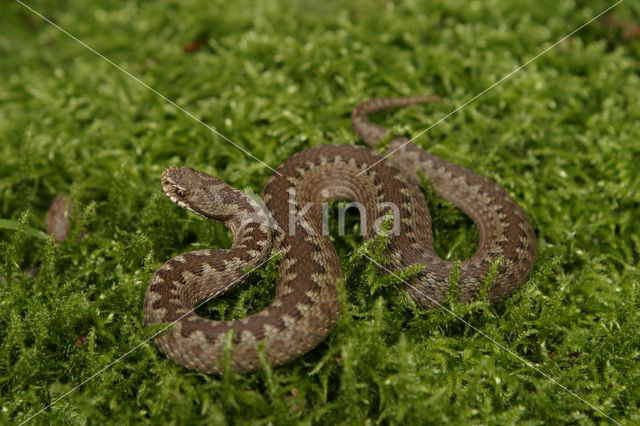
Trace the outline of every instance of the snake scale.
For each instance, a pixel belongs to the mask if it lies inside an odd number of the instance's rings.
[[[388,236],[386,250],[390,269],[397,270],[417,263],[425,266],[404,288],[420,307],[437,307],[447,295],[453,263],[440,258],[433,249],[432,225],[427,205],[418,185],[417,169],[429,178],[437,194],[457,205],[473,220],[480,234],[477,251],[461,264],[458,274],[457,299],[463,302],[471,300],[478,292],[487,273],[497,260],[498,267],[487,295],[491,303],[505,298],[525,281],[533,267],[536,255],[535,234],[525,213],[503,188],[491,180],[428,153],[402,137],[392,137],[388,152],[393,152],[393,161],[382,161],[382,156],[361,146],[327,145],[310,148],[289,157],[267,181],[261,193],[262,205],[218,179],[187,167],[171,167],[162,174],[162,186],[167,196],[179,206],[225,225],[233,232],[233,242],[230,249],[191,251],[170,259],[155,272],[147,287],[144,300],[144,316],[147,324],[174,323],[154,339],[160,349],[177,363],[202,372],[222,372],[227,332],[232,331],[231,368],[238,373],[259,369],[259,342],[266,360],[273,366],[283,364],[309,351],[325,338],[335,325],[340,314],[336,283],[342,276],[338,256],[328,237],[320,232],[322,217],[321,205],[332,199],[357,201],[363,205],[367,218],[382,218],[394,204],[400,213],[399,231]],[[241,320],[216,321],[200,317],[192,310],[197,304],[237,287],[247,271],[262,265],[273,251],[281,253],[274,299],[264,310]],[[351,114],[355,130],[368,145],[375,147],[388,131],[366,119],[368,114],[378,110],[417,103],[437,101],[437,97],[416,96],[400,98],[375,99],[359,105]],[[365,230],[365,240],[376,234],[374,226]]]

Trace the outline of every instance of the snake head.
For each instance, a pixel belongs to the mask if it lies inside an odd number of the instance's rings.
[[[237,191],[221,180],[201,171],[186,167],[170,167],[163,172],[161,181],[164,192],[174,203],[181,207],[204,217],[224,222],[233,212],[233,206],[237,201]]]

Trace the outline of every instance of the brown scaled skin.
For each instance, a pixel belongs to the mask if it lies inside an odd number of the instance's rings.
[[[266,183],[261,195],[268,211],[239,191],[204,173],[187,168],[169,168],[163,175],[163,188],[172,201],[201,215],[222,222],[232,230],[234,240],[230,250],[200,250],[183,254],[167,261],[152,277],[145,295],[144,314],[148,324],[175,322],[174,326],[156,337],[160,349],[179,364],[203,372],[222,372],[226,334],[233,331],[231,366],[235,372],[248,372],[259,368],[257,344],[262,341],[265,358],[272,365],[279,365],[294,359],[316,346],[333,328],[340,314],[336,283],[342,276],[337,254],[328,237],[322,235],[322,203],[330,199],[344,199],[361,202],[370,221],[385,215],[389,209],[382,201],[398,206],[400,214],[399,233],[387,238],[388,269],[397,270],[419,262],[426,268],[404,287],[421,307],[438,307],[447,294],[452,263],[439,258],[433,250],[431,221],[426,203],[412,173],[417,167],[428,176],[438,193],[458,206],[472,218],[481,235],[477,253],[462,263],[459,273],[457,297],[461,301],[469,301],[477,294],[483,278],[498,258],[502,260],[488,294],[490,301],[494,302],[508,296],[526,280],[535,262],[535,237],[527,217],[514,200],[495,182],[429,154],[411,143],[394,153],[394,161],[400,161],[403,171],[366,148],[343,145],[328,145],[311,148],[296,154],[283,163]],[[197,303],[223,293],[239,285],[247,269],[258,267],[268,258],[270,250],[281,253],[275,299],[263,311],[243,319],[231,321],[215,321],[199,317],[192,310]],[[374,147],[387,130],[368,122],[365,115],[373,110],[429,100],[434,98],[415,97],[410,99],[375,100],[357,107],[353,115],[355,130]],[[290,214],[299,214],[308,203],[313,203],[303,216],[315,234],[311,235],[302,221],[294,221],[294,228],[290,229]],[[391,147],[400,147],[407,139],[393,138]],[[375,236],[374,226],[367,226],[365,239]],[[278,226],[270,226],[269,211]]]

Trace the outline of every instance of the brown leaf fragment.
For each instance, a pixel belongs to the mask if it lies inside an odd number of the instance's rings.
[[[70,198],[58,194],[52,203],[47,215],[46,222],[47,233],[54,236],[54,240],[57,242],[64,240],[69,234],[70,222],[70,217],[73,212],[73,203]]]
[[[200,38],[191,42],[185,46],[184,47],[184,51],[187,53],[191,53],[196,51],[203,47],[206,43],[206,39],[202,38]]]
[[[627,41],[631,41],[631,40],[640,38],[640,25],[633,25],[626,30],[622,36],[623,40]]]
[[[609,13],[600,18],[600,21],[611,36],[620,41],[625,42],[629,42],[640,37],[640,25],[634,22],[620,18],[616,14]]]
[[[74,346],[78,348],[83,347],[87,340],[87,336],[83,334],[82,334],[75,340],[74,345]]]

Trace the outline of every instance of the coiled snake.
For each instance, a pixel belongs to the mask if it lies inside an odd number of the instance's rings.
[[[399,216],[398,231],[388,236],[386,253],[394,270],[418,263],[426,266],[404,289],[423,308],[438,306],[446,297],[453,264],[438,257],[433,249],[431,221],[426,203],[417,183],[416,169],[428,177],[437,193],[460,208],[472,219],[479,231],[479,245],[474,255],[460,264],[457,298],[464,302],[474,298],[494,262],[500,262],[487,295],[491,303],[508,296],[524,282],[533,267],[536,251],[534,232],[524,212],[502,187],[491,180],[428,153],[402,137],[392,137],[388,152],[396,150],[391,161],[380,161],[382,156],[363,147],[343,145],[327,145],[310,148],[294,155],[284,162],[268,180],[260,194],[268,211],[242,192],[205,173],[184,167],[171,167],[162,174],[162,186],[168,197],[179,206],[226,225],[233,233],[231,249],[191,251],[170,259],[155,272],[147,287],[144,300],[144,316],[147,324],[174,323],[173,327],[159,334],[155,340],[162,351],[179,364],[203,372],[221,372],[227,331],[233,330],[231,366],[235,372],[247,372],[259,368],[258,343],[263,341],[262,350],[270,365],[283,364],[311,350],[332,330],[340,314],[336,283],[342,276],[338,256],[328,237],[322,234],[322,204],[331,199],[359,201],[367,218],[381,218],[396,205]],[[238,286],[247,271],[264,263],[272,251],[281,252],[275,295],[271,304],[261,312],[240,320],[216,321],[200,317],[192,310],[197,304]],[[434,97],[416,97],[376,99],[359,105],[353,112],[352,121],[356,131],[368,145],[375,147],[388,130],[369,122],[366,115],[376,110],[438,100]],[[376,234],[375,225],[364,230],[366,240]],[[270,222],[269,211],[277,225]]]

